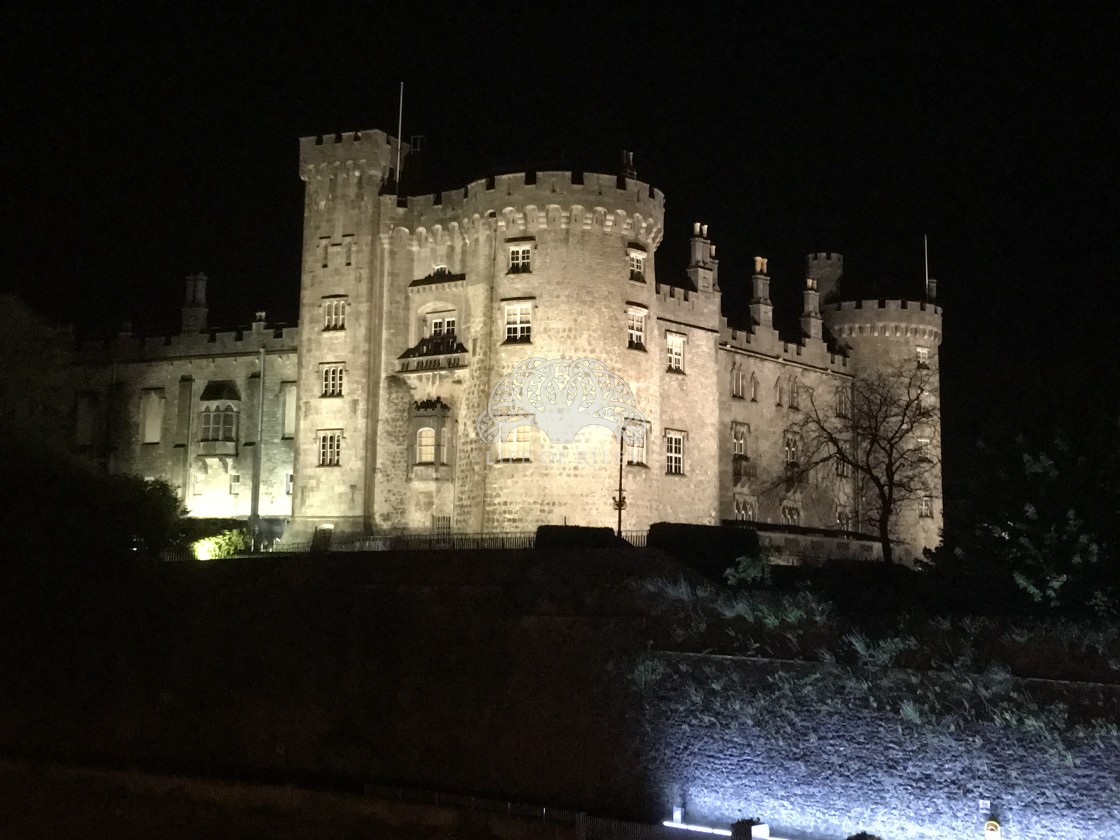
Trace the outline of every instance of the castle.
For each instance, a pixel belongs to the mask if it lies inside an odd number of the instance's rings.
[[[860,375],[912,358],[935,358],[941,335],[941,311],[932,300],[837,301],[844,264],[839,254],[809,255],[798,336],[781,336],[775,327],[766,260],[756,257],[748,311],[723,313],[716,250],[702,224],[692,226],[688,270],[681,278],[659,278],[655,256],[664,232],[664,195],[625,170],[621,175],[544,171],[499,175],[438,194],[404,196],[395,189],[397,160],[409,151],[397,139],[375,130],[300,140],[300,177],[306,182],[299,327],[270,327],[261,312],[250,328],[221,333],[207,324],[206,278],[188,278],[179,334],[156,340],[123,335],[109,345],[81,350],[81,380],[74,413],[74,442],[80,450],[107,452],[108,468],[165,480],[177,489],[193,517],[244,517],[284,524],[284,541],[383,532],[500,532],[532,530],[540,524],[616,525],[618,484],[625,490],[624,529],[639,530],[656,521],[707,523],[745,519],[792,533],[855,531],[860,517],[857,483],[841,470],[818,470],[803,480],[780,481],[800,456],[790,428],[807,394],[842,392]],[[478,419],[502,411],[494,396],[530,360],[593,360],[627,386],[645,433],[620,438],[602,425],[586,425],[572,440],[552,440],[520,404],[518,419],[490,441]],[[931,469],[928,494],[899,512],[896,535],[904,557],[938,543],[941,524],[939,469]],[[938,429],[929,429],[929,446],[939,447]]]

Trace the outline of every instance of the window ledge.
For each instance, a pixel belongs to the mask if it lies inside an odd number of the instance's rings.
[[[648,470],[649,469],[648,465],[644,463],[634,462],[627,462],[626,467],[632,467],[639,468]]]
[[[501,464],[520,464],[531,463],[531,458],[500,458],[490,463]]]
[[[341,464],[320,464],[317,464],[317,467],[322,468],[337,468],[341,467]]]
[[[672,472],[666,471],[665,475],[672,477],[686,477],[686,474],[682,472]]]
[[[531,339],[526,338],[524,339],[508,338],[502,342],[502,345],[531,345],[532,343]]]
[[[666,372],[678,375],[686,375],[685,371],[681,368],[667,367]]]
[[[648,352],[646,345],[632,342],[628,342],[627,349],[643,352]]]
[[[345,395],[341,394],[320,394],[320,399],[341,399]]]

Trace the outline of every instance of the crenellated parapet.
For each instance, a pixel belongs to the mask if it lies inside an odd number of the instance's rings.
[[[478,180],[461,189],[404,198],[399,201],[396,214],[384,224],[393,228],[402,227],[415,232],[449,226],[453,219],[468,242],[474,242],[487,230],[495,230],[503,236],[533,235],[539,232],[588,232],[622,236],[641,243],[652,250],[658,246],[663,235],[664,197],[660,191],[636,180],[593,173],[554,172],[525,172]]]
[[[79,362],[85,364],[99,364],[111,362],[128,363],[185,358],[234,356],[257,354],[263,349],[266,353],[296,352],[298,342],[298,327],[290,325],[270,325],[258,320],[248,328],[151,336],[121,334],[108,341],[83,344],[77,352]]]
[[[340,199],[360,203],[369,202],[380,194],[386,182],[393,182],[398,153],[403,156],[408,150],[407,145],[381,131],[371,130],[300,138],[300,177],[306,184],[306,211],[323,210],[329,204]]]
[[[939,345],[942,337],[942,308],[932,303],[924,301],[879,299],[833,303],[822,307],[824,321],[834,336],[847,343],[853,338],[872,337],[906,339]]]

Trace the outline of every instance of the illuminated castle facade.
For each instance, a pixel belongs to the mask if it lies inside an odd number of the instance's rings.
[[[270,328],[261,314],[251,328],[231,334],[207,330],[204,278],[189,278],[180,335],[156,342],[127,337],[85,357],[89,388],[78,399],[78,443],[90,447],[110,412],[112,468],[167,480],[179,489],[192,515],[277,518],[286,524],[285,542],[324,533],[527,531],[541,524],[615,525],[619,475],[618,439],[608,427],[590,424],[569,441],[550,441],[541,417],[532,417],[496,441],[487,440],[478,419],[504,410],[496,397],[531,360],[594,360],[627,386],[646,433],[626,440],[621,479],[625,492],[624,529],[643,529],[657,521],[710,523],[734,519],[833,530],[854,529],[860,503],[852,477],[820,469],[801,482],[780,480],[800,455],[789,431],[807,394],[844,390],[860,370],[874,370],[919,355],[935,358],[941,335],[941,310],[929,301],[871,301],[820,304],[838,292],[843,260],[838,254],[810,255],[798,337],[782,337],[774,327],[766,260],[756,257],[748,311],[723,313],[716,251],[703,225],[693,225],[687,274],[669,282],[657,276],[656,253],[664,232],[664,196],[626,171],[620,175],[543,171],[496,176],[436,195],[398,196],[393,184],[399,142],[379,130],[300,140],[300,175],[306,184],[299,328]],[[900,555],[938,544],[941,519],[939,470],[931,470],[929,495],[899,517]]]

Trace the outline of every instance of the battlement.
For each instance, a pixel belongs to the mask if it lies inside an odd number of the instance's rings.
[[[901,300],[874,299],[870,300],[847,301],[832,303],[822,307],[822,311],[834,312],[855,311],[871,312],[877,310],[884,310],[892,312],[927,312],[938,317],[942,315],[942,308],[930,302],[921,301]]]
[[[820,252],[807,255],[806,259],[808,265],[828,264],[842,269],[843,263],[843,257],[840,253],[826,252]]]
[[[309,181],[333,170],[344,168],[372,174],[376,172],[384,173],[395,167],[399,144],[401,155],[407,155],[409,147],[379,129],[300,138],[300,175],[303,180]]]
[[[847,301],[828,305],[822,308],[825,322],[837,338],[843,340],[861,337],[903,338],[940,343],[942,332],[942,309],[931,302],[902,300],[880,300]]]
[[[142,362],[187,357],[204,357],[257,354],[262,349],[270,353],[297,352],[299,327],[292,325],[269,325],[259,321],[246,328],[150,336],[142,336],[123,333],[112,339],[83,345],[77,350],[81,362]]]

